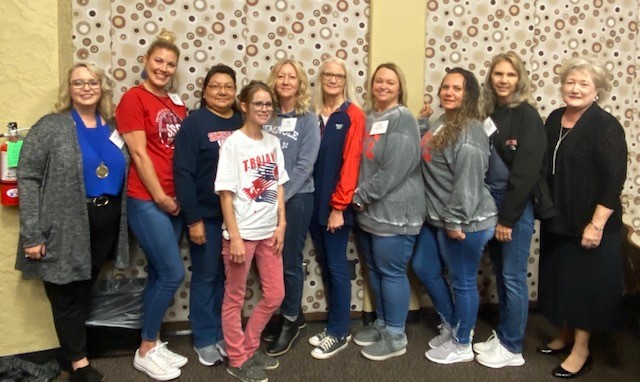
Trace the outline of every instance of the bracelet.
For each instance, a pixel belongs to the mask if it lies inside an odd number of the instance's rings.
[[[601,227],[596,226],[591,220],[590,224],[594,227],[596,231],[601,232],[604,230],[604,227],[605,226]]]

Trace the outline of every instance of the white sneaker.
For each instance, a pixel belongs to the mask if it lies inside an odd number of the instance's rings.
[[[146,374],[153,379],[160,381],[166,381],[178,378],[181,374],[181,370],[173,365],[163,356],[158,352],[158,345],[147,352],[146,356],[142,357],[139,353],[139,349],[136,350],[133,362],[133,366],[138,370]]]
[[[169,343],[158,340],[156,342],[156,348],[158,349],[158,353],[167,359],[169,363],[178,368],[183,367],[188,362],[188,358],[178,354],[168,349],[167,344]]]
[[[465,345],[456,343],[452,340],[451,340],[436,348],[428,350],[425,354],[426,358],[434,362],[442,364],[450,364],[462,362],[469,362],[474,360],[474,354],[470,345]]]
[[[507,349],[498,341],[496,345],[491,348],[490,351],[481,353],[477,355],[476,360],[482,365],[492,368],[501,368],[507,366],[520,366],[524,365],[525,361],[521,353],[512,353]]]
[[[473,345],[473,351],[479,354],[486,353],[491,351],[493,347],[497,346],[500,342],[498,338],[497,334],[495,330],[493,330],[491,336],[484,342],[480,342]]]

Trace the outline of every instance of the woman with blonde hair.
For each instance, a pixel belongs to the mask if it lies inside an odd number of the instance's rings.
[[[70,382],[98,382],[104,379],[103,375],[92,367],[88,360],[85,322],[89,318],[93,286],[104,263],[113,258],[119,268],[128,266],[129,252],[126,212],[126,198],[120,197],[125,188],[129,157],[125,146],[117,139],[113,139],[115,127],[113,119],[112,84],[103,71],[91,64],[77,63],[67,72],[54,113],[44,116],[29,130],[22,148],[18,169],[18,184],[20,195],[20,234],[16,267],[23,272],[23,277],[41,279],[53,313],[54,324],[64,356],[71,363]]]
[[[378,66],[371,77],[367,114],[366,131],[358,184],[353,199],[359,225],[358,237],[368,270],[369,282],[375,298],[376,320],[370,327],[356,334],[353,342],[362,347],[361,354],[368,359],[380,361],[405,354],[408,342],[405,332],[405,323],[409,309],[410,291],[407,269],[417,237],[423,224],[426,207],[424,195],[425,190],[420,167],[420,135],[417,121],[407,108],[406,81],[401,69],[393,63],[385,63]]]
[[[489,242],[489,250],[495,275],[499,302],[500,322],[487,341],[474,344],[473,349],[478,355],[476,359],[482,365],[493,368],[508,366],[521,366],[525,363],[522,352],[529,306],[527,278],[527,268],[531,241],[534,231],[534,203],[537,203],[538,219],[549,218],[553,212],[546,179],[546,169],[543,162],[546,151],[546,137],[541,118],[533,106],[532,86],[522,60],[513,51],[497,55],[493,58],[485,81],[483,110],[489,118],[486,123],[496,126],[490,137],[492,144],[486,181],[498,208],[498,223],[495,229],[495,238]]]
[[[118,129],[125,141],[131,154],[132,162],[127,192],[130,227],[147,258],[148,264],[148,277],[143,296],[142,341],[135,354],[133,367],[158,380],[170,380],[180,377],[180,368],[188,362],[187,358],[169,350],[166,343],[159,340],[160,325],[176,291],[184,279],[184,269],[178,243],[181,236],[184,223],[180,208],[175,196],[173,170],[174,140],[186,115],[186,108],[179,96],[166,90],[177,69],[180,52],[174,43],[175,37],[171,32],[163,31],[150,46],[144,57],[144,71],[146,78],[142,84],[133,87],[124,94],[116,110]]]
[[[310,223],[313,209],[313,196],[314,186],[313,171],[320,144],[320,130],[317,117],[310,109],[309,83],[306,74],[297,60],[285,59],[276,63],[272,69],[267,83],[274,93],[276,102],[275,117],[263,129],[274,134],[279,138],[285,161],[285,168],[289,176],[289,181],[284,185],[287,223],[283,253],[283,259],[285,290],[285,297],[281,306],[282,321],[275,331],[275,335],[267,349],[267,354],[275,356],[285,354],[298,336],[300,330],[306,326],[301,307],[304,277],[302,252]]]
[[[319,152],[314,168],[314,207],[309,231],[313,240],[316,251],[316,258],[322,268],[322,273],[329,311],[328,323],[326,329],[310,338],[309,343],[315,347],[311,354],[315,359],[327,359],[346,348],[351,337],[349,329],[351,298],[351,281],[346,249],[351,228],[355,222],[351,203],[356,188],[360,163],[365,125],[365,115],[357,105],[345,61],[334,57],[323,62],[319,69],[314,101],[320,122],[321,140]]]
[[[556,212],[554,217],[542,224],[539,290],[539,307],[544,316],[560,330],[550,342],[537,350],[543,354],[552,355],[570,351],[569,356],[551,372],[557,378],[573,378],[583,373],[591,367],[593,361],[589,348],[591,333],[595,331],[610,331],[620,326],[622,311],[622,265],[621,247],[622,207],[620,198],[627,171],[627,148],[624,131],[618,120],[596,103],[611,89],[608,72],[599,64],[583,58],[575,58],[565,62],[560,71],[561,95],[566,106],[552,111],[546,122],[549,167],[548,180]]]

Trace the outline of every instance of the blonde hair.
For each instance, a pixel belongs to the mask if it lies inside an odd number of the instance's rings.
[[[59,90],[58,100],[55,104],[54,107],[55,112],[60,113],[68,112],[72,107],[72,100],[70,94],[70,83],[71,77],[74,71],[79,68],[85,68],[91,72],[101,83],[101,89],[102,93],[97,106],[98,113],[106,120],[111,120],[114,115],[113,92],[113,82],[108,78],[103,70],[90,63],[84,63],[80,62],[73,65],[69,70],[64,78]]]
[[[292,66],[296,72],[296,75],[298,79],[298,89],[296,95],[295,107],[294,107],[296,114],[303,114],[310,110],[311,104],[308,78],[302,67],[298,61],[290,59],[284,59],[279,61],[273,66],[268,79],[267,84],[272,90],[272,92],[275,96],[276,108],[280,108],[279,99],[275,86],[278,75],[281,69],[287,64]]]
[[[146,52],[146,56],[149,57],[154,52],[158,49],[166,49],[172,51],[176,56],[179,60],[180,55],[180,51],[175,43],[176,38],[174,33],[163,28],[162,30],[156,38],[151,44]]]
[[[487,118],[492,112],[497,104],[497,100],[492,85],[491,77],[496,65],[501,62],[506,62],[510,63],[518,75],[518,79],[512,101],[508,106],[512,108],[516,107],[523,102],[526,102],[533,106],[537,105],[533,96],[533,88],[531,80],[527,73],[524,63],[520,57],[513,51],[499,54],[493,57],[488,71],[485,80],[482,93],[483,102],[482,103],[482,115]]]
[[[562,86],[571,72],[578,70],[585,70],[591,73],[593,82],[596,90],[598,98],[603,98],[611,91],[612,87],[609,79],[610,75],[609,71],[603,66],[598,63],[593,59],[589,58],[572,58],[563,64],[559,71],[560,81]]]
[[[145,55],[145,59],[148,60],[151,55],[158,49],[164,49],[168,50],[172,52],[176,55],[176,68],[178,64],[180,56],[180,52],[175,42],[176,37],[174,33],[163,28],[154,41],[150,45]],[[177,87],[177,69],[176,72],[172,75],[168,84],[169,91],[176,91]],[[146,69],[146,63],[145,65],[145,71]]]
[[[449,75],[454,74],[459,74],[463,76],[464,80],[464,94],[460,108],[449,118],[445,112],[444,119],[444,125],[438,134],[434,135],[429,146],[437,150],[442,150],[455,142],[462,131],[467,128],[471,120],[480,118],[478,107],[480,95],[480,87],[476,78],[470,71],[457,67],[452,69],[448,70],[442,82]],[[438,95],[441,91],[442,83],[441,83]]]
[[[365,110],[372,110],[375,106],[375,102],[373,94],[371,90],[373,86],[374,80],[377,73],[380,69],[385,68],[390,70],[394,72],[397,76],[399,80],[399,89],[398,100],[399,104],[405,106],[407,105],[406,80],[405,76],[401,69],[394,63],[389,62],[378,65],[370,79],[367,99],[365,103]]]
[[[356,106],[360,106],[357,100],[351,77],[346,65],[345,61],[337,57],[331,57],[322,62],[319,68],[315,86],[313,91],[312,104],[316,113],[320,113],[324,103],[324,94],[322,88],[322,76],[327,65],[331,63],[339,65],[344,71],[346,76],[343,91],[343,97],[352,103]]]

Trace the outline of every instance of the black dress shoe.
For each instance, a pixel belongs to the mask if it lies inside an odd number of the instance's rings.
[[[69,382],[103,382],[105,379],[103,375],[89,364],[85,367],[79,368],[69,374]]]
[[[549,345],[544,345],[536,348],[536,352],[537,352],[544,355],[556,355],[565,353],[569,351],[570,351],[573,346],[573,344],[568,344],[563,347],[559,349],[553,349],[548,346]]]
[[[567,379],[576,378],[590,369],[593,361],[591,354],[589,356],[581,368],[577,372],[573,373],[566,370],[560,365],[553,369],[552,374],[554,377]]]
[[[285,318],[283,318],[282,330],[280,331],[279,335],[276,340],[269,344],[266,351],[267,355],[272,356],[278,356],[286,353],[291,347],[294,341],[298,336],[300,332],[299,326],[297,321],[292,322]]]

